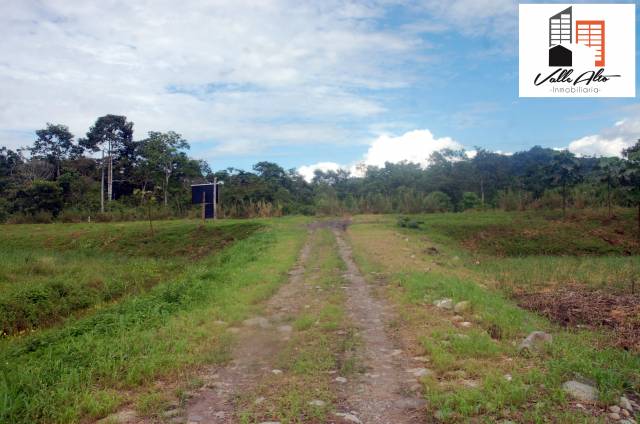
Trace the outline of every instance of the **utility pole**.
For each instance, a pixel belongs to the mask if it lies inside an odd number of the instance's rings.
[[[101,188],[100,195],[101,213],[104,213],[104,178],[105,174],[104,169],[104,150],[101,150],[102,154],[101,167]]]
[[[108,202],[111,202],[112,198],[113,173],[112,163],[111,144],[111,140],[109,140],[108,147],[108,183],[107,194]]]
[[[216,220],[217,220],[217,198],[216,200],[217,194],[217,179],[218,178],[214,177],[213,192],[213,215],[214,213],[213,219]]]

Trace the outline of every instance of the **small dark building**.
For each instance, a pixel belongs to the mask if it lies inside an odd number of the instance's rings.
[[[565,47],[561,45],[557,45],[549,49],[549,66],[568,67],[572,66],[572,51]]]

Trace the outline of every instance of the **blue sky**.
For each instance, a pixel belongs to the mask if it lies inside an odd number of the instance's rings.
[[[635,99],[518,99],[517,3],[509,0],[396,1],[383,0],[303,2],[286,0],[216,2],[185,0],[178,11],[174,1],[109,1],[97,2],[11,0],[4,2],[0,26],[0,145],[19,147],[33,140],[33,131],[48,122],[66,123],[78,137],[85,133],[96,117],[107,113],[124,114],[134,121],[137,139],[150,130],[175,130],[191,142],[193,156],[207,159],[215,169],[233,167],[248,169],[257,161],[268,160],[309,173],[314,167],[353,167],[359,163],[380,164],[387,160],[425,160],[429,152],[444,147],[480,147],[503,152],[521,151],[536,145],[569,149],[579,154],[614,154],[640,134],[640,107]]]

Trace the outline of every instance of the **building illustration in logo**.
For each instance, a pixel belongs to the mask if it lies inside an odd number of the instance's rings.
[[[573,60],[573,54],[570,48],[574,40],[573,33],[573,11],[571,6],[549,18],[549,66],[554,67],[568,67],[572,66]],[[595,52],[595,66],[602,67],[605,65],[605,24],[604,20],[576,20],[575,25],[575,41],[577,45],[583,45],[593,49]]]
[[[549,66],[572,66],[572,51],[568,48],[572,43],[572,7],[570,7],[553,16],[549,20]]]
[[[595,50],[595,66],[601,67],[605,66],[605,24],[604,20],[578,20],[576,23],[576,40],[577,44],[582,44],[592,48]]]

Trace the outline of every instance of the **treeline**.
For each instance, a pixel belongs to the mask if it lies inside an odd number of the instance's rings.
[[[175,132],[149,132],[143,140],[134,140],[133,124],[125,116],[107,115],[97,119],[83,138],[77,139],[65,125],[47,123],[46,127],[35,132],[35,140],[31,146],[15,150],[0,146],[0,221],[17,222],[48,222],[54,219],[65,221],[78,221],[92,218],[106,221],[116,219],[124,220],[142,218],[145,203],[158,203],[154,208],[160,216],[185,215],[190,208],[190,183],[203,182],[210,171],[206,162],[193,159],[186,154],[190,144]]]
[[[369,167],[360,175],[352,175],[346,170],[317,172],[309,183],[294,169],[286,170],[272,162],[258,162],[251,171],[230,168],[213,173],[206,162],[190,158],[187,154],[190,145],[176,132],[149,132],[144,139],[134,140],[133,123],[123,116],[107,115],[97,119],[84,137],[76,139],[66,126],[49,124],[36,132],[34,145],[14,151],[0,147],[0,221],[19,222],[77,221],[91,218],[98,220],[121,220],[142,218],[151,209],[157,218],[196,216],[199,210],[190,205],[190,184],[217,181],[222,182],[219,212],[225,217],[265,217],[291,214],[398,213],[440,212],[487,208],[522,210],[535,208],[638,207],[640,217],[640,142],[623,152],[623,158],[601,158],[577,157],[569,152],[537,147],[510,155],[500,154],[477,148],[473,158],[463,151],[442,150],[431,155],[427,168],[412,163],[386,164],[383,168]]]

